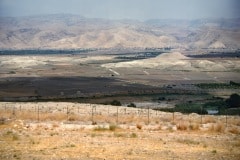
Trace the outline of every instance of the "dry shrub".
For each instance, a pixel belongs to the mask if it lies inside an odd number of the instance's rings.
[[[97,125],[97,122],[93,121],[92,120],[92,125]]]
[[[38,113],[36,112],[30,112],[26,110],[21,110],[23,111],[18,111],[16,115],[17,120],[18,119],[27,120],[38,120],[38,117],[40,121],[51,120],[66,120],[67,116],[66,114],[62,113],[44,113],[40,112],[38,116]],[[12,112],[7,111],[3,114],[5,115],[12,116],[11,113]]]
[[[120,116],[119,117],[119,121],[124,124],[135,122],[134,121],[135,118],[134,115],[122,115]]]
[[[59,124],[55,123],[53,123],[52,126],[52,128],[55,128],[59,127]]]
[[[229,129],[228,127],[228,132],[232,133],[233,134],[240,134],[240,131],[238,127],[230,127]]]
[[[93,120],[98,122],[99,123],[105,123],[103,122],[111,123],[115,123],[116,119],[116,117],[109,116],[105,115],[94,115],[93,118]],[[91,120],[91,118],[93,117],[89,116],[90,120]]]
[[[69,115],[68,120],[69,121],[79,121],[79,115],[77,115],[73,113],[74,114]]]
[[[158,131],[162,130],[162,126],[160,125],[156,125],[158,126],[148,129],[151,131]]]
[[[172,121],[172,116],[168,115],[164,115],[166,116],[160,118],[160,121],[164,122],[168,122]]]
[[[67,115],[64,113],[43,113],[39,114],[39,120],[42,121],[48,121],[46,120],[55,121],[53,120],[58,121],[66,120],[67,119]]]
[[[120,127],[114,124],[110,124],[112,125],[109,125],[109,129],[110,131],[114,131]]]
[[[9,118],[11,118],[13,116],[12,111],[8,110],[0,110],[0,117]]]
[[[176,125],[178,131],[179,130],[187,130],[188,129],[188,125],[185,123],[180,123]]]
[[[240,140],[238,140],[234,142],[234,146],[239,147],[240,147]]]
[[[225,125],[221,123],[216,123],[218,124],[213,124],[209,127],[209,131],[216,132],[224,132],[225,130]]]
[[[199,130],[199,124],[197,123],[190,123],[190,124],[186,122],[180,122],[182,123],[178,123],[177,126],[176,124],[177,130],[183,130],[181,131],[186,130]]]
[[[192,123],[189,125],[189,129],[192,130],[199,130],[199,124],[197,123]]]
[[[199,145],[200,143],[200,142],[190,139],[179,139],[175,140],[179,143],[181,143],[191,145]]]
[[[159,126],[154,130],[162,130],[162,126],[161,125],[157,125]]]
[[[75,118],[71,116],[71,117],[68,118],[68,121],[76,121],[76,119]]]
[[[92,130],[97,131],[108,131],[110,129],[103,126],[98,126],[96,127]]]
[[[116,123],[116,117],[112,116],[109,116],[105,115],[104,119],[105,121],[104,122],[111,124],[112,123]]]
[[[142,129],[142,125],[141,124],[137,124],[136,127],[137,128],[140,130]]]
[[[225,125],[221,123],[217,123],[216,125],[215,123],[214,130],[217,132],[223,132],[225,129]]]
[[[37,120],[37,114],[33,113],[35,112],[24,111],[20,111],[22,112],[18,112],[17,117],[18,119],[29,120]]]
[[[206,123],[204,124],[209,123],[216,123],[216,122],[215,118],[211,116],[206,116],[208,117],[203,117],[203,123]]]
[[[6,124],[7,120],[7,118],[0,117],[0,125]]]
[[[135,133],[131,133],[130,136],[130,138],[137,138],[137,134]]]
[[[228,125],[229,124],[240,126],[240,119],[235,117],[231,117],[233,118],[228,118],[227,123],[228,121]]]
[[[115,137],[126,137],[128,136],[124,133],[116,133],[115,131],[114,136]]]

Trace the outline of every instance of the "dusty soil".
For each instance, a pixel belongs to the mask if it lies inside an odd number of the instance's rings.
[[[117,108],[113,106],[67,103],[57,103],[49,102],[47,103],[0,103],[0,110],[1,123],[0,128],[0,159],[85,159],[169,159],[232,159],[239,159],[240,139],[240,120],[239,116],[229,116],[227,126],[225,125],[226,116],[212,116],[206,115],[202,117],[196,114],[184,115],[176,112],[173,118],[173,114],[144,109],[140,110],[136,108],[119,107],[117,113]],[[148,112],[151,118],[148,119]]]

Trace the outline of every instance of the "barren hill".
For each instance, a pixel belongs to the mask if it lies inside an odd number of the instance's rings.
[[[27,17],[0,17],[0,49],[42,49],[46,48],[55,49],[86,48],[166,48],[164,47],[176,48],[240,48],[240,44],[238,43],[240,40],[240,33],[239,24],[234,22],[237,20],[207,21],[187,21],[175,20],[164,21],[154,20],[143,22],[132,20],[117,20],[95,19],[84,18],[80,16],[64,14],[58,14],[54,15],[50,15]]]
[[[238,69],[239,67],[239,62],[237,61],[233,61],[225,60],[221,61],[207,60],[197,60],[184,56],[182,53],[178,52],[175,52],[171,53],[164,53],[156,57],[147,59],[130,61],[128,62],[110,63],[102,65],[102,67],[111,68],[129,68],[133,67],[140,68],[156,68],[162,70],[186,71],[227,71],[233,69]]]

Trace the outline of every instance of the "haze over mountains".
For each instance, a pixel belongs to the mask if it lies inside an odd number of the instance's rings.
[[[46,15],[26,17],[0,17],[0,49],[65,49],[88,48],[176,48],[189,49],[212,48],[219,48],[240,49],[240,19],[216,19],[186,20],[150,20],[142,22],[134,20],[117,20],[95,19],[90,19],[75,15],[65,14],[57,14],[53,15]]]

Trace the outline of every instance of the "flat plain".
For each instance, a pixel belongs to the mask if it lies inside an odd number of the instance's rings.
[[[152,58],[145,57],[141,59],[136,58],[132,60],[129,56],[129,52],[124,51],[117,53],[106,50],[107,54],[102,51],[95,51],[88,53],[71,54],[41,55],[1,55],[1,64],[0,72],[1,76],[0,83],[0,99],[5,100],[23,98],[27,99],[31,98],[46,99],[73,98],[80,97],[95,97],[119,95],[162,93],[167,91],[171,92],[179,92],[180,90],[198,93],[202,91],[193,84],[204,83],[228,83],[231,81],[239,82],[240,77],[239,74],[240,63],[239,58],[193,58],[187,57],[184,53],[176,52],[171,52],[163,53],[163,50],[152,52],[155,54]],[[220,96],[228,96],[232,93],[239,93],[239,90],[224,90],[223,94],[219,89]],[[133,57],[137,57],[143,54],[148,55],[150,51],[130,53]],[[170,90],[168,85],[171,85]]]

